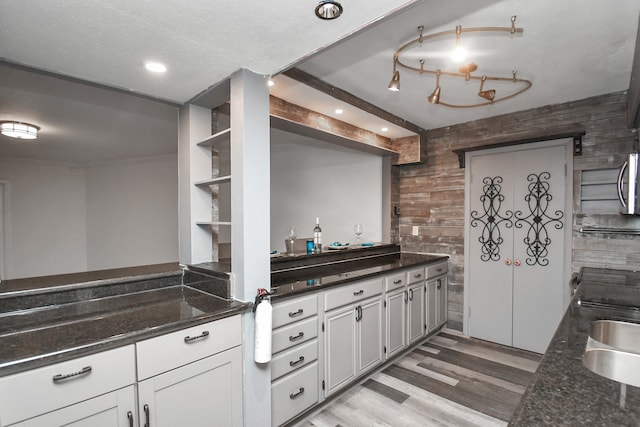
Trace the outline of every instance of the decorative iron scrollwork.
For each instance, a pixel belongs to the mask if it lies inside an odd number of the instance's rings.
[[[497,175],[495,178],[487,177],[483,178],[483,193],[479,199],[482,203],[484,212],[481,216],[477,211],[471,211],[471,227],[477,227],[481,223],[483,228],[481,235],[478,240],[481,244],[481,255],[480,257],[482,261],[498,261],[500,258],[500,246],[504,240],[501,234],[500,224],[504,223],[505,228],[510,228],[512,225],[512,220],[513,212],[507,210],[503,215],[500,213],[505,196],[501,193],[503,178]]]
[[[515,228],[522,228],[526,223],[529,227],[526,236],[523,240],[528,249],[526,251],[528,256],[526,263],[532,266],[536,264],[543,266],[549,265],[548,254],[548,248],[551,242],[547,228],[552,224],[555,229],[563,229],[563,224],[562,220],[564,213],[560,210],[556,210],[553,218],[546,213],[553,197],[550,193],[550,187],[549,180],[552,175],[548,172],[541,172],[539,175],[531,174],[526,178],[529,182],[528,187],[529,193],[523,198],[527,203],[530,212],[527,216],[521,211],[515,211]]]

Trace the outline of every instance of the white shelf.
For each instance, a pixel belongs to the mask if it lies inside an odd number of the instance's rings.
[[[230,141],[230,137],[231,129],[229,128],[212,135],[202,141],[197,143],[198,146],[206,147],[210,147],[214,145]]]
[[[204,187],[219,183],[231,181],[231,175],[226,175],[207,180],[195,182],[194,185],[202,187]]]

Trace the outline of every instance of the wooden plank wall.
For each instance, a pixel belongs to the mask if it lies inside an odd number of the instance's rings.
[[[397,180],[392,174],[392,185],[396,186],[401,211],[397,234],[403,250],[410,251],[445,253],[450,255],[448,326],[462,331],[464,256],[464,169],[459,168],[458,158],[451,150],[487,145],[510,138],[521,139],[577,127],[585,130],[586,134],[583,138],[583,155],[574,159],[574,216],[572,250],[572,271],[577,272],[583,266],[614,268],[640,268],[640,236],[605,234],[600,233],[588,234],[578,232],[582,224],[634,228],[640,228],[640,218],[624,217],[615,213],[608,215],[585,215],[580,213],[580,179],[582,170],[617,167],[624,162],[625,154],[633,150],[635,131],[626,127],[626,95],[623,91],[563,104],[552,105],[428,131],[426,164],[397,167]],[[419,236],[412,236],[413,225],[419,226]]]

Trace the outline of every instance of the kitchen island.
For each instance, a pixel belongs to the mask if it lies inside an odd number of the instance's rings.
[[[510,424],[514,426],[537,426],[542,425],[565,426],[640,426],[640,388],[626,386],[626,408],[621,410],[620,403],[621,387],[619,383],[592,372],[582,364],[582,358],[588,341],[591,322],[595,320],[609,319],[640,323],[640,273],[627,271],[584,268],[579,275],[579,287],[544,356]]]

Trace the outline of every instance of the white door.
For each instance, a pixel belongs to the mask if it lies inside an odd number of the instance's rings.
[[[560,143],[542,148],[538,146],[499,153],[477,152],[470,155],[468,165],[470,176],[467,194],[467,225],[465,282],[468,290],[467,314],[469,335],[494,342],[543,353],[551,338],[564,311],[563,293],[567,268],[565,239],[567,227],[571,227],[570,207],[566,194],[570,181],[566,176],[566,144]]]

